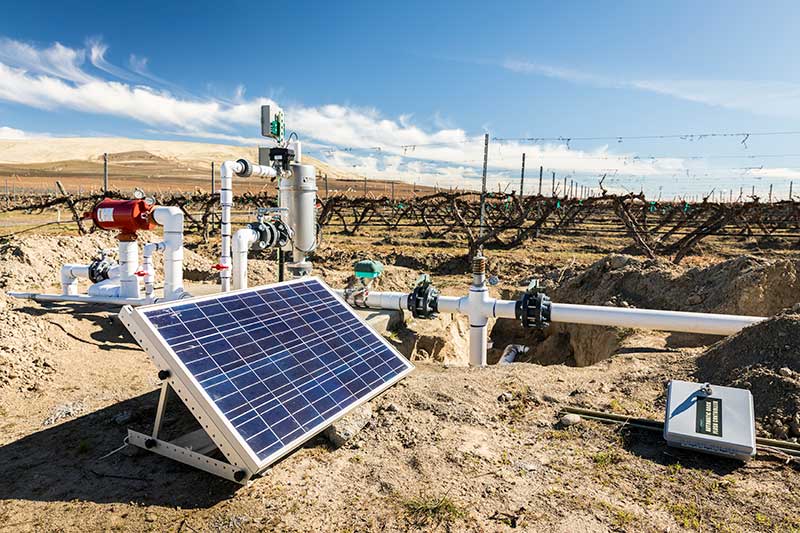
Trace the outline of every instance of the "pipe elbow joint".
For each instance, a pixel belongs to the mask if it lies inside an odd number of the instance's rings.
[[[225,179],[229,179],[233,178],[234,174],[238,174],[242,169],[240,161],[235,161],[230,160],[223,162],[220,168],[220,172],[221,178]]]

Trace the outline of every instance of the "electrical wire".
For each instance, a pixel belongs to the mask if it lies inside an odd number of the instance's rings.
[[[770,136],[787,136],[800,135],[800,131],[770,131],[768,132],[717,132],[674,134],[641,135],[584,136],[528,137],[493,137],[492,141],[503,142],[560,142],[564,143],[590,141],[615,141],[620,142],[635,140],[661,140],[676,139],[693,141],[711,138],[742,137],[742,145],[751,137]]]

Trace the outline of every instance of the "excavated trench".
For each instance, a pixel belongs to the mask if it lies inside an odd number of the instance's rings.
[[[683,268],[666,261],[641,259],[623,255],[610,255],[582,269],[560,274],[563,279],[552,276],[542,281],[553,302],[761,316],[771,316],[800,302],[800,262],[782,259],[773,260],[744,256],[722,262],[706,268]],[[530,351],[516,360],[544,365],[563,364],[574,366],[588,366],[613,356],[636,331],[631,329],[568,324],[553,324],[543,331],[523,328],[516,320],[498,319],[489,323],[492,347],[489,351],[489,363],[496,362],[508,344],[520,344],[528,347]],[[443,315],[432,321],[413,321],[405,331],[398,332],[400,349],[410,357],[465,365],[468,360],[467,340],[469,330],[466,318]],[[674,333],[667,336],[670,347],[707,346],[719,341],[719,336]],[[505,299],[516,299],[522,291],[506,288],[496,295]]]

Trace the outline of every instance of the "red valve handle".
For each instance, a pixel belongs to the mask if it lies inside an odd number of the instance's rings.
[[[217,264],[213,266],[212,265],[212,269],[219,271],[220,271],[230,268],[226,265],[221,264]]]
[[[141,270],[134,272],[134,275],[141,277],[147,276],[147,272]]]

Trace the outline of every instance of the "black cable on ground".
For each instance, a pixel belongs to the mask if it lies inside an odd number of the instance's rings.
[[[611,413],[567,406],[561,409],[564,413],[575,414],[585,418],[595,420],[606,423],[615,423],[652,431],[663,432],[664,425],[663,421],[632,417]],[[800,444],[788,441],[756,437],[756,444],[758,449],[767,452],[772,452],[776,451],[794,457],[800,457]]]

